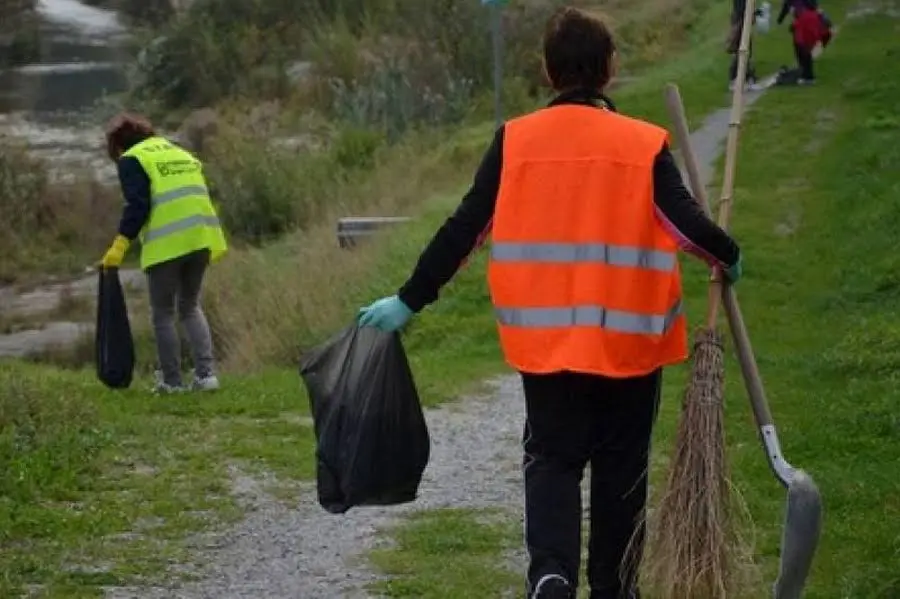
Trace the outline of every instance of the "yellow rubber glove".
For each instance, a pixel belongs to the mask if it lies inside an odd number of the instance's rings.
[[[122,235],[117,235],[109,248],[101,260],[100,265],[105,268],[115,268],[120,266],[123,261],[125,253],[130,245],[130,240]]]

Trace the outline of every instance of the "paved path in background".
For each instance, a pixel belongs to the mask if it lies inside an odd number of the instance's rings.
[[[191,599],[298,599],[367,598],[365,586],[379,577],[365,562],[366,553],[386,540],[377,532],[396,523],[412,511],[444,507],[503,508],[518,516],[522,506],[519,438],[524,420],[524,403],[518,378],[510,375],[492,381],[487,397],[472,397],[426,413],[434,450],[421,487],[421,498],[414,504],[389,508],[359,508],[341,516],[329,515],[317,505],[314,488],[310,488],[297,507],[288,508],[261,490],[261,484],[236,472],[233,483],[250,510],[244,521],[226,533],[205,537],[200,543],[208,568],[200,580],[175,589],[109,589],[108,598]],[[712,113],[691,137],[705,181],[709,182],[727,134],[730,109],[723,109]],[[524,557],[521,553],[511,557],[515,566],[524,569]],[[761,92],[751,92],[745,100],[749,106],[761,96]]]

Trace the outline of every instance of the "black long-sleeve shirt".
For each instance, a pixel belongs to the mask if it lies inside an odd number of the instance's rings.
[[[493,218],[501,177],[504,128],[500,126],[478,169],[471,187],[456,210],[439,229],[420,257],[411,276],[399,291],[399,298],[416,313],[437,299],[440,289],[452,278],[488,228]],[[672,154],[664,145],[655,160],[653,171],[654,199],[658,216],[683,249],[700,257],[712,265],[728,267],[736,263],[739,256],[739,248],[729,235],[711,221],[683,184],[682,177]],[[609,110],[615,110],[613,103],[605,96],[576,91],[560,95],[550,105],[578,103],[596,105],[601,101]]]
[[[151,187],[149,178],[138,160],[130,155],[118,159],[117,166],[118,176],[125,203],[118,230],[119,234],[133,241],[138,235],[149,218],[151,207]]]
[[[795,6],[801,4],[807,8],[814,10],[818,10],[818,0],[783,0],[783,2],[777,20],[777,24],[781,24]]]

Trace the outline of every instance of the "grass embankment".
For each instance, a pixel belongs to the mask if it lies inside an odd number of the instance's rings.
[[[746,251],[746,274],[738,289],[787,458],[814,475],[825,499],[825,529],[806,596],[817,599],[855,597],[886,599],[900,595],[900,532],[892,524],[900,518],[900,422],[896,412],[896,377],[900,340],[894,317],[900,305],[895,234],[900,194],[900,153],[896,145],[900,119],[896,98],[900,88],[900,66],[891,47],[900,30],[899,20],[878,14],[847,22],[818,66],[820,79],[816,88],[774,89],[753,108],[742,137],[733,231]],[[476,580],[482,596],[498,596],[508,588],[508,578],[457,574],[466,561],[455,548],[428,541],[464,533],[474,520],[452,523],[438,517],[411,522],[397,533],[400,543],[389,558],[379,554],[378,562],[403,578],[387,587],[391,597],[466,597],[469,580]],[[757,439],[734,358],[729,360],[727,395],[729,446],[734,478],[755,520],[756,552],[765,580],[772,581],[776,573],[785,494],[769,472]],[[686,368],[670,369],[655,443],[657,468],[673,440]],[[696,323],[704,302],[703,272],[694,264],[685,269],[690,312]],[[518,528],[507,537],[493,537],[493,560],[480,551],[485,573],[497,567],[506,548],[520,541]],[[787,52],[787,42],[775,35],[758,43],[758,60],[771,63]],[[828,8],[835,18],[856,3],[834,1]],[[442,563],[447,576],[436,576],[432,563]],[[688,111],[698,113],[688,96]]]
[[[27,585],[43,585],[45,597],[96,597],[104,585],[128,584],[158,575],[167,563],[189,559],[178,541],[192,531],[225,523],[239,513],[230,491],[231,468],[273,471],[290,491],[292,481],[308,479],[312,468],[312,434],[300,382],[294,370],[259,370],[265,365],[290,366],[298,351],[348,323],[358,305],[397,286],[434,229],[458,201],[458,195],[490,138],[491,125],[475,125],[443,138],[425,132],[390,149],[378,149],[369,174],[342,179],[329,188],[327,209],[317,214],[314,225],[259,250],[236,251],[213,271],[209,294],[218,340],[232,371],[257,371],[252,376],[225,374],[225,389],[213,398],[149,399],[141,379],[130,392],[114,393],[103,390],[90,373],[8,363],[0,369],[2,453],[5,488],[0,501],[0,595],[11,594]],[[405,339],[424,401],[430,406],[454,396],[472,382],[501,368],[483,280],[484,254],[451,284],[440,304],[419,317]],[[668,66],[645,70],[645,78],[622,89],[616,97],[624,111],[661,119],[659,92],[662,82],[674,76],[682,80],[685,94],[700,113],[724,100],[719,50],[719,23],[726,12],[719,5],[694,23],[690,50],[674,53]],[[358,253],[337,250],[332,219],[346,210],[395,214],[402,206],[419,219],[400,236],[385,236]],[[275,183],[253,178],[268,190],[284,190],[299,181],[286,158],[266,173]],[[423,517],[422,525],[438,520],[466,544],[471,526],[462,515]],[[482,535],[476,549],[490,555],[496,538],[509,539],[504,524],[491,536]],[[144,370],[152,358],[149,348],[140,347],[139,359]],[[386,553],[383,564],[389,568],[396,558]],[[453,565],[459,573],[478,565]],[[235,181],[252,174],[249,167]]]

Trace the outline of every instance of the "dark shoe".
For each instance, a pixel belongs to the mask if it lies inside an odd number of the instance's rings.
[[[565,578],[559,575],[545,575],[538,582],[532,595],[531,599],[575,599],[575,593],[573,588]]]

